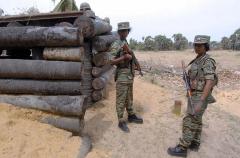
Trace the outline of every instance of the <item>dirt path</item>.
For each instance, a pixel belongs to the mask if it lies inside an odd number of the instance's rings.
[[[117,120],[115,112],[115,92],[113,89],[108,99],[100,103],[94,108],[90,109],[87,113],[86,129],[93,140],[93,148],[92,152],[88,154],[87,158],[146,158],[146,157],[150,158],[169,157],[166,152],[167,148],[172,145],[175,145],[181,134],[181,122],[183,116],[179,117],[175,116],[171,111],[173,103],[171,99],[173,96],[171,91],[149,83],[140,79],[136,79],[134,89],[134,103],[137,110],[144,118],[144,125],[129,124],[130,129],[130,133],[126,134],[120,131],[117,126]],[[206,158],[237,158],[240,150],[240,118],[236,116],[233,116],[223,111],[216,104],[210,106],[204,117],[204,125],[201,150],[198,153],[194,152],[190,152],[188,157],[197,158],[203,157]],[[185,97],[180,97],[183,102]]]

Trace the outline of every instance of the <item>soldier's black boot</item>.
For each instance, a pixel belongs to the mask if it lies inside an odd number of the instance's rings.
[[[187,156],[187,148],[184,147],[180,145],[175,146],[177,147],[169,147],[168,150],[168,154],[172,156],[185,157]]]
[[[127,133],[131,132],[130,131],[126,123],[127,122],[122,121],[120,123],[119,121],[118,127],[123,131]]]
[[[139,117],[138,117],[134,114],[132,115],[128,115],[128,120],[131,124],[133,122],[134,123],[143,124],[143,119]]]
[[[188,148],[191,150],[196,151],[198,151],[200,147],[200,144],[198,142],[194,141],[192,141],[192,142]]]

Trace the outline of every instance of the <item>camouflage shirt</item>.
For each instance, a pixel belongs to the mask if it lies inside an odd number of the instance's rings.
[[[189,70],[188,72],[190,79],[191,88],[193,91],[193,95],[196,94],[202,94],[206,83],[206,80],[213,80],[215,83],[216,85],[217,81],[216,68],[216,64],[215,60],[211,58],[208,54],[206,54],[193,60],[189,65],[191,65]],[[209,94],[209,97],[212,98],[211,94]]]
[[[117,67],[116,73],[115,76],[115,80],[118,82],[128,83],[132,83],[133,82],[134,74],[134,62],[136,60],[135,55],[132,60],[128,61],[123,61],[116,65]],[[112,44],[111,49],[111,55],[110,60],[115,59],[113,58],[118,58],[124,55],[124,53],[122,47],[124,44],[128,44],[126,40],[117,40]]]

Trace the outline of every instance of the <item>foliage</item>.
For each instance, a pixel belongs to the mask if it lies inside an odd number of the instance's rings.
[[[26,15],[39,14],[40,13],[39,9],[32,6],[33,7],[31,7],[27,9],[23,9],[22,12],[18,15]]]
[[[229,39],[230,41],[230,45],[233,50],[240,50],[240,28],[238,29],[231,35]]]
[[[221,43],[221,48],[225,50],[227,50],[231,48],[231,46],[230,39],[227,37],[223,37],[220,43]]]
[[[218,50],[221,49],[221,43],[220,43],[216,41],[211,41],[210,44],[210,48],[214,50]]]
[[[54,12],[61,12],[74,11],[78,11],[78,8],[76,4],[75,0],[61,0],[56,6],[53,11]],[[55,4],[55,0],[51,0],[54,2]]]
[[[129,44],[131,48],[136,50],[151,51],[168,50],[172,50],[173,48],[173,41],[169,38],[163,35],[158,35],[154,37],[150,36],[144,37],[142,37],[142,41],[138,42],[137,40],[131,39],[130,38]]]
[[[174,48],[177,50],[183,50],[188,48],[188,41],[186,37],[185,37],[180,33],[176,34],[175,34],[172,36],[174,40]]]

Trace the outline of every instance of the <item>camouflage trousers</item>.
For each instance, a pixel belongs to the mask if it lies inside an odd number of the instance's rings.
[[[133,83],[125,83],[117,82],[116,85],[116,108],[118,119],[119,121],[123,121],[124,110],[126,109],[129,115],[135,114],[133,110]]]
[[[180,138],[180,145],[181,145],[187,148],[193,141],[200,144],[202,129],[202,117],[207,107],[208,103],[206,100],[201,108],[201,110],[198,114],[194,115],[187,113],[187,114],[183,119],[182,134],[182,138]],[[200,101],[200,96],[194,96],[193,95],[192,100],[193,105]],[[190,107],[190,101],[188,101],[188,110]]]

